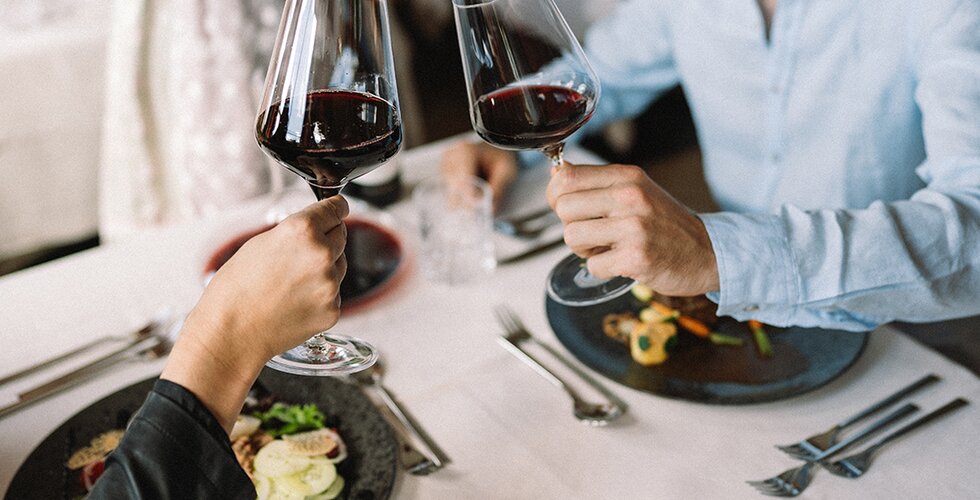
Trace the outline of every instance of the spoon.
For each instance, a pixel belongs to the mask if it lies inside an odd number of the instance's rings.
[[[451,461],[447,455],[421,427],[405,408],[404,409],[385,387],[382,382],[384,373],[382,363],[379,361],[362,371],[352,374],[354,380],[362,386],[374,388],[386,406],[397,419],[405,430],[416,440],[422,443],[426,449],[421,451],[431,462],[432,466],[418,469],[416,473],[425,474],[443,467]]]

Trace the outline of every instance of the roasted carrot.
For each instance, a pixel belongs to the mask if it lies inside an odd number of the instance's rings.
[[[700,337],[708,337],[712,334],[710,328],[704,323],[699,320],[688,316],[680,315],[677,319],[678,325],[693,334]]]
[[[759,353],[764,357],[771,357],[773,353],[772,347],[768,336],[764,328],[762,323],[756,320],[748,320],[748,325],[753,335]]]
[[[697,336],[706,338],[710,336],[711,332],[710,328],[704,323],[699,320],[692,317],[683,315],[677,310],[657,301],[651,301],[650,306],[656,311],[666,317],[673,317],[679,326]]]
[[[674,316],[678,314],[678,311],[662,303],[655,301],[650,301],[650,306],[656,311],[662,315],[668,317]]]

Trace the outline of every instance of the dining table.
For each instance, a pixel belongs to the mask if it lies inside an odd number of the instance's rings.
[[[420,270],[415,214],[410,194],[413,185],[437,173],[441,154],[456,136],[400,152],[397,158],[406,193],[394,205],[370,211],[384,218],[404,245],[403,276],[380,297],[342,317],[332,331],[354,334],[380,348],[387,386],[452,460],[443,468],[425,476],[397,472],[392,499],[455,499],[462,498],[542,499],[757,498],[761,495],[745,481],[766,478],[800,464],[774,446],[796,442],[839,421],[925,374],[936,374],[941,381],[909,398],[927,411],[960,396],[972,403],[948,417],[883,449],[869,472],[856,480],[821,472],[803,494],[804,498],[979,498],[980,483],[976,462],[980,452],[980,381],[973,373],[888,325],[873,330],[857,360],[826,384],[778,400],[747,404],[711,404],[638,390],[601,376],[579,361],[552,331],[546,311],[545,281],[551,267],[570,252],[562,245],[503,266],[465,283],[444,284],[428,280]],[[230,238],[265,224],[270,209],[284,198],[260,197],[206,218],[153,229],[0,278],[0,377],[107,334],[126,334],[165,307],[187,312],[202,292],[204,266],[214,250]],[[6,492],[20,465],[45,437],[70,417],[97,400],[161,372],[165,359],[133,361],[114,366],[71,388],[0,419],[0,492]],[[584,425],[573,416],[569,397],[502,347],[499,338],[504,332],[493,312],[498,305],[508,305],[539,340],[564,354],[629,405],[626,414],[605,426]],[[529,173],[519,179],[518,194],[508,198],[512,210],[542,205],[544,175]],[[54,368],[0,387],[0,406],[12,400],[17,393],[59,372]],[[288,194],[300,203],[313,202],[313,194],[307,190]],[[571,146],[568,159],[588,158],[588,154]],[[497,252],[514,251],[516,244],[499,244]],[[62,371],[88,358],[68,360]]]

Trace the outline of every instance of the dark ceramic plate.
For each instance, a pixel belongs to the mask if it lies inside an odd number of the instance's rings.
[[[730,318],[722,318],[715,330],[743,338],[746,344],[740,347],[720,346],[687,334],[678,334],[678,343],[667,361],[662,364],[646,367],[632,361],[628,347],[606,336],[602,330],[602,320],[605,314],[639,310],[640,303],[628,294],[604,304],[587,307],[566,307],[546,298],[546,310],[551,326],[557,337],[572,354],[589,367],[614,381],[642,391],[673,398],[712,404],[748,404],[778,400],[801,394],[821,386],[836,378],[855,362],[866,345],[868,333],[802,328],[767,328],[773,347],[773,357],[766,359],[758,355],[748,327]]]
[[[360,500],[385,499],[390,496],[396,475],[397,445],[391,428],[370,402],[356,387],[331,377],[297,377],[265,368],[259,379],[261,388],[288,402],[317,404],[329,419],[335,422],[348,447],[349,457],[338,464],[338,471],[345,479],[345,489],[341,497]],[[141,405],[155,382],[153,377],[127,387],[87,407],[70,418],[38,445],[17,471],[6,494],[8,500],[47,499],[73,499],[82,494],[77,471],[68,470],[64,465],[72,452],[88,444],[93,437],[108,430],[124,428],[130,417]]]

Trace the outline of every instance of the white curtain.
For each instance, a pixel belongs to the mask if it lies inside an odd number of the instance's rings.
[[[114,1],[108,55],[105,120],[100,182],[100,234],[104,241],[111,241],[148,227],[167,224],[206,215],[281,186],[283,176],[256,147],[253,130],[265,67],[281,11],[281,1],[243,0],[118,0]]]

